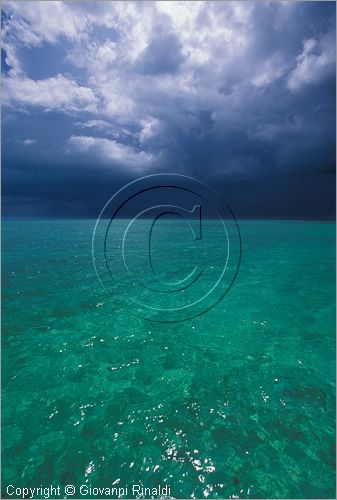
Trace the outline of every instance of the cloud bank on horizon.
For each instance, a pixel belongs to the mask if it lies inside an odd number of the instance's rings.
[[[29,1],[4,3],[2,8],[3,134],[3,193],[5,214],[34,214],[93,215],[113,192],[113,186],[144,174],[167,171],[187,174],[220,186],[232,186],[236,195],[247,200],[246,210],[241,198],[238,211],[259,212],[257,202],[251,203],[248,197],[260,196],[254,186],[265,191],[288,185],[291,177],[295,179],[293,190],[303,189],[311,197],[317,185],[324,193],[324,205],[335,166],[335,8],[334,2],[110,2],[74,2]],[[277,211],[268,195],[261,205],[261,212]],[[290,202],[296,214],[303,200],[298,192]],[[238,193],[242,185],[252,187],[250,194]]]

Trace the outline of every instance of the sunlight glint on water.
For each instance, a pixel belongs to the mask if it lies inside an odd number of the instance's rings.
[[[3,432],[3,485],[37,486],[47,483],[106,486],[120,478],[119,485],[135,483],[150,486],[170,484],[172,497],[187,497],[294,498],[333,498],[335,443],[334,256],[335,225],[328,223],[273,221],[243,221],[239,223],[243,242],[242,264],[235,284],[223,300],[206,314],[193,320],[171,325],[152,323],[132,316],[128,311],[128,293],[119,289],[117,280],[114,295],[104,293],[97,280],[91,260],[91,237],[95,221],[67,221],[3,222],[3,271],[2,372],[4,392],[2,406]],[[167,252],[165,258],[179,259],[179,252]],[[169,267],[176,268],[179,263],[172,260]]]

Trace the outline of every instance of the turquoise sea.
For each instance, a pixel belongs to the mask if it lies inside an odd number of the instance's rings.
[[[224,298],[205,314],[191,320],[170,324],[150,322],[130,313],[130,291],[119,286],[118,269],[114,270],[115,285],[107,291],[99,283],[92,262],[91,241],[95,220],[54,221],[4,221],[2,225],[3,250],[2,269],[2,498],[10,498],[6,486],[29,487],[66,485],[100,487],[129,487],[127,496],[132,497],[132,484],[150,487],[170,485],[170,496],[179,498],[335,498],[335,223],[301,221],[239,221],[242,240],[242,260],[235,282]],[[184,238],[166,241],[164,262],[167,272],[183,266]],[[135,242],[134,257],[139,254]]]

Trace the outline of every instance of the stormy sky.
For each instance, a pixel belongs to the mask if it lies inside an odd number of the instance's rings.
[[[278,217],[321,218],[334,216],[335,207],[335,2],[70,2],[28,1],[2,3],[2,170],[3,216],[11,217],[96,217],[107,200],[121,186],[131,180],[150,173],[173,172],[190,175],[216,187],[228,202],[238,217]]]

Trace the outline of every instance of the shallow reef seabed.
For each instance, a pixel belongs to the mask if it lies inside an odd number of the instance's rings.
[[[239,221],[242,240],[242,261],[236,280],[222,301],[199,317],[178,323],[166,324],[145,320],[130,313],[132,293],[119,282],[118,269],[113,269],[110,290],[104,290],[97,279],[91,258],[91,239],[95,221],[7,221],[3,221],[2,418],[2,495],[7,498],[6,485],[33,487],[50,484],[97,488],[128,487],[132,497],[132,484],[145,488],[170,487],[170,496],[178,498],[335,498],[335,223],[289,221]],[[183,275],[189,259],[188,236],[172,241],[171,234],[164,249],[154,247],[155,265]],[[214,274],[223,263],[217,260],[216,235],[211,248],[203,247],[205,260],[211,257]],[[154,233],[154,243],[179,226],[167,224]],[[131,250],[136,261],[139,254],[136,241]],[[212,221],[206,221],[209,230],[212,234]]]

